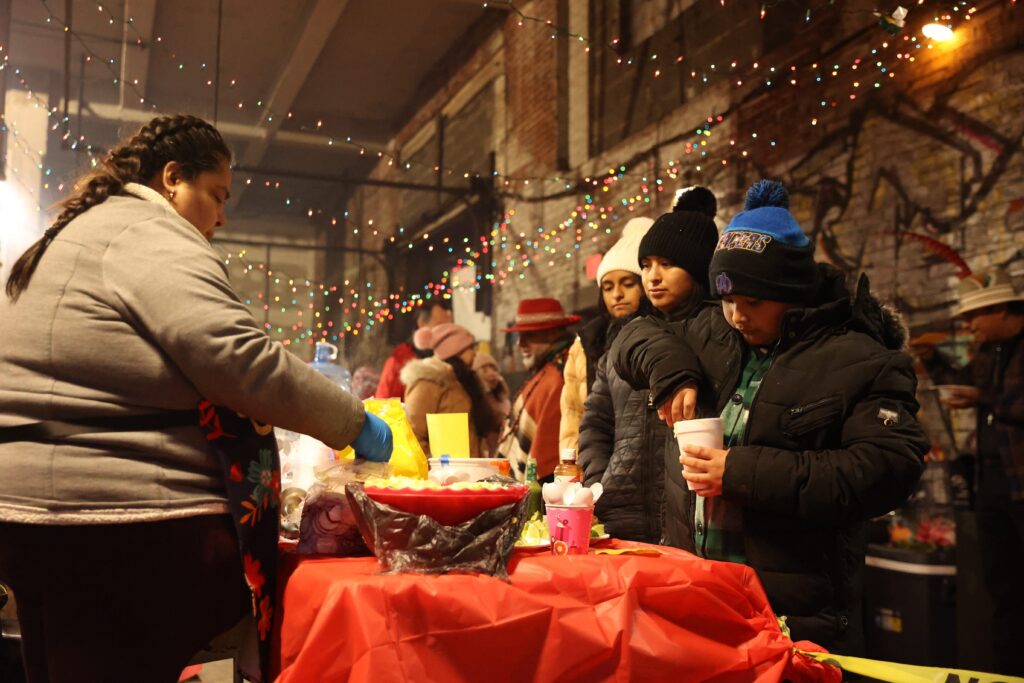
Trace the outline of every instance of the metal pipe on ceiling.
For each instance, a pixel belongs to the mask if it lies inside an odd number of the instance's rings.
[[[305,172],[243,166],[237,166],[232,170],[242,173],[267,176],[274,176],[345,185],[360,185],[410,190],[435,192],[461,196],[471,195],[474,191],[471,187],[455,187],[368,178],[362,178],[347,176],[309,173]]]
[[[63,124],[65,136],[70,130],[70,113],[69,109],[70,105],[71,84],[72,24],[72,0],[65,0],[64,35],[64,91],[63,114]]]
[[[254,247],[279,248],[334,252],[345,252],[375,255],[382,255],[382,251],[366,249],[360,247],[323,245],[310,243],[292,243],[244,238],[218,237],[213,238],[212,243],[216,245],[221,244],[230,244]]]
[[[220,90],[222,41],[223,21],[223,0],[218,0],[215,63],[213,114],[213,122],[216,127],[218,121]]]
[[[0,66],[5,66],[9,52],[12,0],[0,0]],[[5,127],[5,112],[7,69],[3,67],[0,71],[0,127]],[[5,180],[5,158],[6,134],[0,134],[0,181]]]

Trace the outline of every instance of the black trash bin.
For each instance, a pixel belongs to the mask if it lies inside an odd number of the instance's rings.
[[[952,551],[931,553],[870,543],[867,554],[864,581],[865,634],[867,656],[873,659],[925,666],[953,667],[957,666],[956,643],[956,565]]]

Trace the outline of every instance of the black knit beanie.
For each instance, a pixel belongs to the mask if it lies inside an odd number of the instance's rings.
[[[708,266],[718,240],[718,231],[714,221],[717,210],[717,201],[712,192],[704,186],[694,186],[680,192],[672,211],[657,218],[639,244],[638,258],[641,262],[645,258],[653,256],[661,257],[686,270],[693,279],[699,282],[706,282],[708,277]]]
[[[776,181],[760,180],[747,191],[743,212],[736,215],[724,230],[711,260],[709,282],[712,294],[717,297],[733,294],[789,303],[806,304],[813,300],[818,288],[818,271],[813,258],[814,246],[789,211],[789,197],[782,184]]]

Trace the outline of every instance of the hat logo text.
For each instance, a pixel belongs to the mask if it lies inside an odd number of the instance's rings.
[[[772,241],[772,236],[756,232],[742,231],[730,231],[723,234],[720,238],[715,251],[738,250],[743,250],[758,253],[763,253],[766,248]]]

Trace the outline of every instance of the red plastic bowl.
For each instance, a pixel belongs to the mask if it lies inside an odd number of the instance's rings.
[[[518,485],[496,490],[430,490],[392,489],[367,486],[363,488],[369,497],[378,502],[412,514],[426,515],[447,526],[459,524],[469,520],[487,510],[517,502],[525,496],[528,490],[526,486]]]

